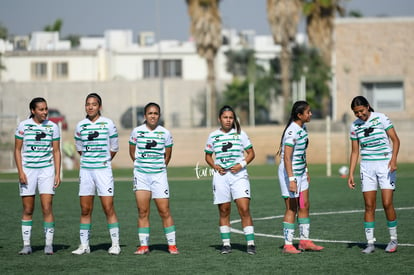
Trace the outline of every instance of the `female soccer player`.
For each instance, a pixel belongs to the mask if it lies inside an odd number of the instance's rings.
[[[220,109],[218,121],[222,127],[212,132],[208,137],[205,149],[205,159],[209,166],[215,170],[212,183],[213,187],[214,204],[218,205],[219,215],[219,225],[220,233],[223,245],[221,251],[222,254],[227,254],[231,252],[230,233],[231,229],[230,224],[231,202],[233,199],[237,206],[241,219],[243,229],[247,243],[247,254],[256,254],[256,249],[254,239],[254,228],[249,208],[250,200],[250,184],[246,167],[256,156],[249,138],[245,132],[241,130],[239,122],[233,109],[229,106],[224,106]],[[215,159],[213,159],[213,154],[215,154]],[[243,156],[246,151],[246,157]]]
[[[305,124],[310,121],[312,115],[309,104],[305,101],[296,101],[292,108],[290,118],[284,130],[281,140],[279,149],[276,155],[280,155],[280,162],[278,170],[278,174],[281,190],[281,194],[284,199],[286,208],[283,223],[283,230],[285,242],[283,252],[286,253],[296,254],[301,252],[300,250],[306,250],[321,251],[323,247],[314,244],[309,238],[310,221],[309,214],[309,189],[310,177],[307,170],[306,155],[306,151],[308,144],[308,135]],[[293,238],[295,231],[295,218],[298,214],[299,233],[300,231],[299,251],[293,245]]]
[[[80,224],[80,246],[71,254],[81,255],[86,253],[90,253],[90,248],[89,243],[91,227],[91,219],[93,208],[95,194],[97,193],[100,198],[102,207],[107,219],[108,227],[112,242],[112,246],[109,248],[108,253],[114,255],[118,255],[121,250],[119,244],[119,225],[113,202],[114,190],[114,182],[111,165],[112,160],[118,151],[118,133],[113,121],[105,117],[101,116],[102,101],[100,96],[96,93],[92,93],[87,96],[85,105],[86,117],[77,124],[75,132],[75,139],[76,149],[80,155],[80,180],[79,191],[81,211]]]
[[[360,169],[361,183],[363,195],[365,203],[364,226],[368,245],[362,252],[366,254],[374,252],[375,248],[374,244],[376,240],[374,236],[376,201],[376,194],[379,185],[381,190],[383,207],[386,215],[390,238],[391,239],[384,251],[392,253],[396,251],[398,246],[397,235],[397,219],[395,210],[393,204],[393,193],[395,189],[397,164],[397,157],[399,150],[400,142],[394,127],[392,123],[388,117],[382,113],[375,112],[365,97],[361,96],[356,96],[351,103],[351,108],[357,118],[352,124],[350,128],[350,135],[352,146],[348,179],[348,185],[350,189],[355,189],[355,183],[353,175],[359,155],[361,155]],[[390,145],[389,138],[392,142],[392,146]]]
[[[52,202],[55,189],[59,186],[61,181],[60,176],[61,159],[60,148],[60,132],[58,126],[47,119],[48,112],[48,108],[45,98],[37,97],[30,102],[29,107],[31,113],[29,119],[20,122],[15,133],[15,148],[14,155],[19,177],[20,195],[22,199],[23,209],[21,224],[23,243],[23,249],[18,253],[24,255],[31,254],[32,250],[30,242],[32,226],[32,218],[34,209],[36,189],[38,189],[40,196],[42,210],[44,222],[45,242],[44,254],[53,255],[54,217],[52,209]]]
[[[165,234],[168,244],[168,250],[170,254],[179,254],[176,244],[176,230],[173,219],[170,212],[169,201],[169,187],[166,168],[171,158],[172,152],[173,140],[170,132],[159,124],[161,113],[160,106],[152,102],[145,105],[144,112],[145,123],[132,130],[129,142],[129,150],[130,156],[134,163],[134,191],[139,215],[138,220],[138,234],[140,245],[134,253],[138,255],[148,254],[150,251],[149,247],[150,227],[149,217],[150,211],[150,202],[153,198],[156,205],[163,224]]]

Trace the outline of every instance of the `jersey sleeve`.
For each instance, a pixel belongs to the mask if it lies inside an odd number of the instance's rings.
[[[214,146],[213,142],[212,135],[210,134],[207,140],[204,151],[205,153],[212,154],[214,153]]]
[[[247,134],[243,131],[241,133],[241,139],[244,150],[247,150],[253,147],[252,143],[251,143],[250,139]]]
[[[108,131],[109,131],[108,135],[109,133],[110,151],[113,152],[118,152],[119,150],[118,136],[118,132],[116,127],[114,123],[110,120],[109,119]]]
[[[76,151],[78,152],[82,152],[82,142],[80,130],[80,126],[79,123],[78,123],[75,129],[74,137],[75,141]]]
[[[284,145],[287,146],[294,147],[294,146],[296,142],[295,132],[291,129],[288,128],[285,134],[284,141]]]
[[[24,135],[24,123],[20,122],[16,129],[15,134],[15,138],[19,139],[23,139]]]
[[[61,135],[60,134],[60,130],[57,124],[53,123],[53,132],[52,141],[56,141],[60,140]]]
[[[137,128],[134,128],[131,132],[129,139],[129,143],[130,145],[134,145],[135,146],[137,142],[137,135],[136,137]]]
[[[383,113],[380,117],[381,122],[384,126],[384,130],[386,131],[394,127],[392,121],[384,114]]]
[[[171,134],[167,129],[165,132],[165,145],[166,149],[168,147],[172,147],[173,145],[173,138]]]

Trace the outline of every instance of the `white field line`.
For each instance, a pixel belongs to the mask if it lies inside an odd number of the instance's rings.
[[[344,214],[364,212],[364,210],[347,210],[345,211],[338,211],[326,212],[312,213],[309,215],[314,216],[323,215]],[[361,243],[360,241],[342,240],[333,240],[315,239],[311,239],[311,240],[319,242],[334,243]],[[259,233],[255,232],[255,235],[258,236],[283,239],[285,237],[282,235],[278,235]],[[282,218],[285,216],[283,215],[277,215],[279,216],[274,216],[258,218],[254,218],[254,220],[271,220],[275,219]],[[400,208],[395,208],[395,210],[414,210],[414,207],[402,207]],[[231,232],[232,232],[240,234],[244,234],[245,233],[241,230],[231,228]],[[406,243],[398,243],[399,246],[407,246],[414,247],[414,244]],[[232,224],[239,223],[242,221],[239,219],[229,222]],[[379,211],[383,211],[383,209],[376,209],[377,213]],[[299,240],[299,238],[294,238],[295,240]]]

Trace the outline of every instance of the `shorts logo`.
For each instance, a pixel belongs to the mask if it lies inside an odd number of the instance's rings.
[[[163,192],[167,195],[169,194],[167,193],[169,193],[167,189]]]
[[[110,193],[112,193],[112,188],[108,188],[107,192],[108,191]]]
[[[148,140],[146,145],[145,147],[146,149],[150,149],[157,146],[157,142],[154,140]]]
[[[249,190],[247,188],[245,191],[246,196],[247,195],[249,195]]]
[[[41,133],[37,132],[35,137],[36,141],[40,141],[41,139],[46,137],[46,134],[43,132],[39,132]]]
[[[222,148],[222,152],[227,152],[228,150],[228,149],[232,148],[233,144],[231,142],[227,142],[229,143],[223,144]]]
[[[99,132],[95,131],[93,132],[88,134],[88,137],[87,137],[89,141],[90,141],[98,137],[99,136]]]

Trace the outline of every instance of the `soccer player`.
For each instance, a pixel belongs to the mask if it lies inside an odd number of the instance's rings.
[[[222,254],[226,254],[231,253],[230,233],[231,229],[230,223],[231,201],[234,200],[237,206],[241,219],[243,229],[247,243],[247,254],[256,254],[256,249],[254,239],[254,228],[249,208],[250,202],[250,184],[246,167],[255,157],[255,152],[248,136],[241,128],[234,111],[230,106],[224,106],[220,109],[218,121],[221,127],[209,134],[205,148],[205,159],[209,166],[215,170],[212,183],[214,199],[214,204],[218,205],[219,215],[219,229],[223,245],[221,251]],[[215,154],[215,158],[213,160],[213,154]],[[246,151],[246,157],[243,155]]]
[[[305,101],[298,101],[293,104],[291,112],[290,118],[285,128],[281,139],[280,146],[276,156],[280,156],[280,162],[278,170],[278,174],[282,197],[284,198],[286,208],[283,222],[284,244],[283,253],[298,254],[305,250],[319,251],[324,248],[315,244],[309,239],[310,228],[309,207],[309,189],[310,177],[307,168],[306,155],[306,151],[309,141],[305,123],[309,123],[312,115],[309,104]],[[299,233],[300,237],[299,246],[299,251],[293,244],[293,238],[295,231],[295,222],[296,214],[299,227]]]
[[[134,163],[134,184],[133,188],[135,195],[138,211],[138,237],[141,244],[134,253],[138,255],[149,254],[150,224],[149,220],[150,208],[150,202],[152,198],[156,205],[163,224],[165,234],[168,244],[168,250],[170,254],[179,254],[176,244],[176,230],[174,222],[170,212],[169,201],[169,186],[167,176],[167,167],[171,159],[173,143],[173,139],[169,131],[159,124],[161,114],[161,110],[158,104],[151,102],[146,105],[144,109],[144,114],[145,122],[132,130],[129,141],[129,154]]]
[[[38,190],[40,197],[44,223],[45,243],[44,253],[48,255],[53,255],[53,242],[55,222],[52,207],[52,202],[55,189],[61,184],[60,173],[61,162],[60,145],[60,132],[58,126],[51,121],[47,120],[48,110],[47,102],[44,98],[38,97],[31,100],[29,107],[31,113],[29,118],[19,123],[15,133],[15,145],[14,156],[19,178],[20,195],[22,199],[23,207],[21,226],[23,242],[23,248],[18,254],[23,255],[32,254],[31,242],[32,219],[35,203],[36,188]]]
[[[394,127],[390,120],[385,114],[381,113],[375,112],[365,97],[361,96],[356,96],[351,103],[351,108],[357,118],[351,125],[350,129],[351,147],[350,166],[348,178],[348,185],[350,189],[355,189],[354,172],[359,155],[361,156],[360,169],[361,185],[365,204],[364,225],[366,238],[368,243],[366,248],[361,252],[368,254],[375,251],[375,239],[374,235],[375,223],[376,197],[378,186],[380,187],[381,191],[383,207],[386,215],[388,228],[390,236],[390,241],[384,251],[392,253],[396,251],[398,246],[397,235],[397,219],[395,210],[393,204],[393,193],[395,189],[397,164],[397,157],[399,150],[400,142]],[[390,144],[390,139],[392,142],[392,147]]]
[[[118,143],[118,133],[113,121],[105,117],[101,116],[102,101],[100,96],[96,93],[92,93],[87,96],[85,105],[86,117],[77,124],[75,131],[75,139],[76,149],[80,155],[80,179],[79,191],[81,212],[80,223],[80,246],[71,254],[81,255],[86,253],[90,253],[90,248],[89,243],[91,227],[91,219],[93,208],[95,193],[99,196],[104,213],[105,213],[112,244],[108,251],[109,254],[118,255],[121,251],[119,244],[119,224],[117,216],[115,212],[113,201],[114,191],[114,181],[112,172],[111,163],[119,148]]]

